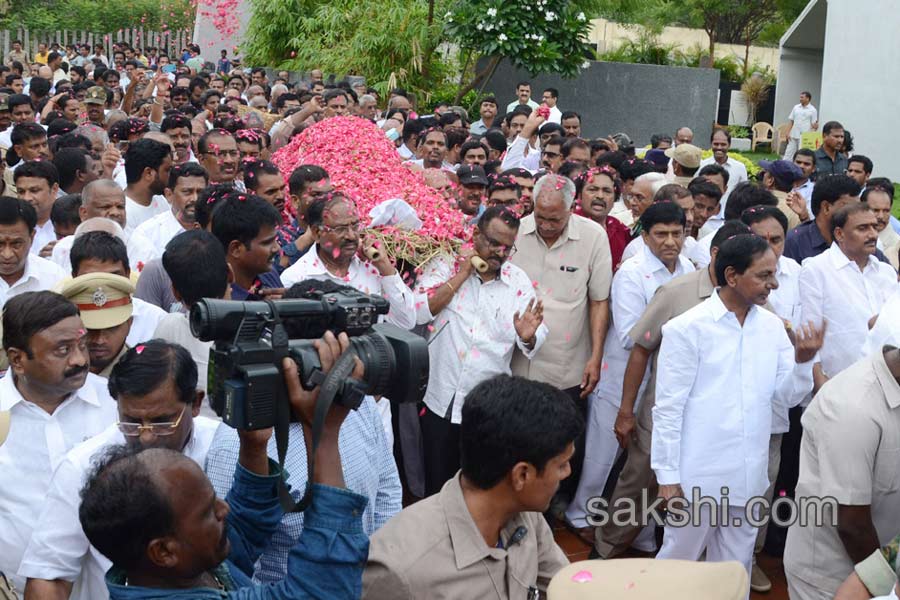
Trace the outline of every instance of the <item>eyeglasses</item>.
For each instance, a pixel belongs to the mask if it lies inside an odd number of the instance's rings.
[[[227,157],[232,158],[239,158],[240,154],[238,150],[221,150],[213,152],[206,152],[205,154],[218,157],[219,158]]]
[[[518,251],[514,244],[509,246],[491,238],[481,231],[480,234],[491,249],[499,254],[504,255],[510,258]]]
[[[361,223],[357,222],[358,223],[344,225],[333,227],[322,225],[321,226],[322,231],[328,233],[333,233],[339,236],[345,236],[351,234],[357,234],[363,230]]]
[[[554,152],[548,151],[543,151],[542,156],[549,159],[557,158],[562,156],[561,153]]]
[[[121,422],[117,422],[118,429],[127,437],[138,437],[143,431],[147,431],[156,436],[166,436],[173,435],[179,426],[187,407],[186,404],[183,408],[176,421],[170,422],[153,423],[149,425],[145,425],[141,423]]]

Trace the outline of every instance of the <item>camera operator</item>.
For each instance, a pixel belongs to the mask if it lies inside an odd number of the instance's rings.
[[[367,535],[371,535],[402,509],[402,491],[396,465],[374,402],[370,397],[366,397],[358,409],[351,412],[346,418],[340,431],[341,458],[348,489],[366,496],[369,502],[363,515],[363,529]],[[271,542],[262,555],[255,576],[257,581],[274,583],[280,581],[288,571],[288,554],[305,527],[305,513],[294,512],[285,514]],[[239,458],[239,439],[233,428],[221,427],[217,432],[207,459],[206,473],[221,498],[232,488],[233,473]],[[294,501],[299,501],[307,483],[307,445],[310,435],[297,423],[290,423],[288,446],[284,465]],[[315,292],[331,293],[343,287],[329,281],[308,280],[294,286],[285,293],[286,298],[310,297]],[[277,457],[275,440],[271,439],[268,448],[268,456]],[[291,319],[285,319],[285,328],[291,333]]]
[[[29,577],[25,592],[26,600],[74,599],[97,600],[108,597],[104,576],[110,565],[109,560],[90,545],[78,520],[79,494],[92,462],[110,448],[123,444],[144,448],[163,447],[178,451],[202,466],[219,422],[198,415],[204,393],[198,390],[198,370],[188,351],[181,346],[158,340],[150,340],[126,351],[112,370],[109,379],[110,394],[117,402],[119,422],[70,451],[55,470],[37,523],[19,569],[20,576]]]
[[[368,261],[361,260],[358,253],[374,247],[374,240],[361,238],[361,223],[357,208],[352,199],[339,192],[334,192],[320,196],[307,207],[306,219],[316,243],[305,255],[282,273],[281,280],[287,288],[295,283],[309,279],[329,280],[341,285],[346,285],[364,293],[382,295],[390,304],[390,310],[384,321],[410,331],[416,324],[415,297],[383,250],[378,258]],[[389,444],[393,447],[393,433],[390,404],[387,399],[381,399],[376,404],[381,415]]]
[[[240,458],[233,472],[234,484],[225,501],[220,500],[196,463],[174,450],[155,448],[136,453],[126,446],[113,449],[93,470],[82,492],[79,518],[88,540],[114,563],[106,577],[111,599],[178,597],[218,599],[229,597],[266,599],[301,598],[357,598],[361,592],[361,571],[368,552],[368,540],[361,527],[361,514],[368,500],[345,489],[338,443],[339,430],[349,410],[336,402],[329,411],[317,451],[312,503],[305,513],[308,532],[293,545],[285,578],[274,585],[255,585],[250,578],[255,560],[269,543],[282,515],[278,497],[279,467],[265,456],[271,430],[241,431]],[[303,391],[295,362],[284,359],[284,375],[292,410],[311,440],[311,424],[319,391]],[[328,372],[340,354],[350,345],[345,333],[339,339],[328,333],[315,344],[324,371]],[[362,365],[358,360],[352,376],[362,378]]]

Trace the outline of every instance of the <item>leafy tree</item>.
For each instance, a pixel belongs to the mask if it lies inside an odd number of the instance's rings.
[[[556,73],[568,77],[575,77],[593,52],[585,45],[590,27],[590,15],[595,13],[598,4],[593,0],[457,0],[444,16],[448,38],[459,47],[464,58],[458,97],[489,80],[500,61],[505,58],[515,67],[526,70],[533,74]],[[476,70],[470,67],[481,57],[487,57]]]
[[[585,44],[591,18],[602,4],[615,0],[366,0],[251,0],[253,12],[242,51],[247,62],[301,70],[319,69],[343,75],[364,74],[382,93],[396,84],[428,96],[446,97],[448,88],[453,88],[457,102],[470,91],[485,84],[503,57],[535,74],[552,72],[568,76],[576,75],[587,57]]]
[[[190,0],[133,0],[124,3],[119,0],[68,0],[61,2],[46,0],[12,0],[0,5],[0,26],[7,28],[21,27],[34,31],[78,30],[99,33],[115,32],[120,29],[135,27],[156,30],[189,28],[193,25],[194,11]]]
[[[248,64],[272,65],[287,69],[306,70],[318,68],[331,73],[365,75],[368,83],[383,92],[397,85],[416,90],[427,90],[436,81],[441,81],[448,69],[437,49],[442,39],[442,25],[434,20],[435,10],[446,9],[442,0],[327,0],[251,0],[252,12],[246,41],[241,49]]]

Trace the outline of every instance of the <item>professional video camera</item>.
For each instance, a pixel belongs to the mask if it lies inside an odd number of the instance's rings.
[[[323,383],[325,379],[313,341],[329,330],[335,333],[346,332],[351,339],[351,350],[364,364],[364,383],[353,386],[350,379],[340,381],[334,401],[357,409],[365,394],[383,395],[397,402],[416,402],[422,399],[427,385],[429,360],[426,342],[422,337],[389,324],[377,323],[378,316],[388,312],[389,304],[384,298],[369,295],[344,287],[337,291],[313,293],[314,298],[243,302],[211,299],[200,300],[191,309],[190,324],[193,335],[202,340],[215,342],[210,351],[207,388],[211,406],[226,424],[238,429],[253,430],[275,426],[280,415],[291,413],[278,403],[288,403],[283,377],[279,369],[279,355],[291,357],[297,364],[302,386],[309,391]]]

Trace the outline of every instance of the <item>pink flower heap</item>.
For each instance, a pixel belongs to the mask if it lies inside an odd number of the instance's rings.
[[[380,203],[393,198],[401,198],[415,209],[424,226],[415,233],[438,242],[464,240],[465,217],[457,208],[446,201],[440,192],[425,185],[422,174],[413,172],[404,167],[394,145],[379,128],[369,121],[355,117],[332,117],[315,124],[294,138],[291,143],[274,153],[271,158],[286,179],[296,167],[302,164],[317,164],[327,171],[336,190],[340,190],[355,200],[364,223],[368,223],[370,210]],[[396,229],[396,235],[402,238],[405,232]]]

